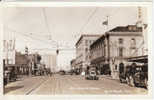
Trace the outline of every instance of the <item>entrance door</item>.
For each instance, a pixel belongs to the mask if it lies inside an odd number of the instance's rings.
[[[125,72],[124,71],[124,65],[125,64],[121,63],[119,65],[119,73]]]

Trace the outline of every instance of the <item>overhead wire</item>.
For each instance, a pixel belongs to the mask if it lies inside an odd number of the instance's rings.
[[[98,8],[97,7],[93,10],[92,10],[89,16],[79,31],[80,32],[75,35],[81,35],[83,30],[84,30],[87,25],[92,18],[95,14]]]
[[[56,50],[56,45],[57,45],[57,42],[55,42],[56,44],[51,44],[51,42],[48,41],[46,41],[42,39],[39,39],[39,38],[33,37],[29,35],[24,33],[26,33],[18,32],[18,31],[11,29],[5,26],[5,28],[6,28],[11,31],[17,34],[30,38],[30,39],[36,40],[36,41],[39,41],[39,42],[41,41],[41,42],[48,43],[49,45],[53,45],[53,47],[52,48],[55,48],[54,50]],[[67,47],[65,48],[65,46],[63,45],[63,48],[59,48],[59,50],[74,50],[74,48],[69,48]],[[49,50],[52,50],[52,49],[49,49]],[[27,41],[29,41],[28,39]],[[53,41],[54,42],[54,41]]]
[[[43,12],[43,13],[45,24],[47,28],[49,35],[49,39],[52,39],[52,37],[49,25],[47,19],[45,8],[42,8]]]

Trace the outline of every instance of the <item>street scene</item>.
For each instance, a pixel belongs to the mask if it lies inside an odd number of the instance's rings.
[[[146,95],[148,94],[148,41],[147,37],[148,35],[148,12],[146,7],[139,6],[127,7],[99,7],[89,6],[87,7],[9,7],[3,8],[4,12],[3,41],[3,80],[4,94],[7,95],[67,95],[71,94],[76,95],[102,95],[106,94],[133,95],[139,94]]]
[[[13,83],[8,84],[6,88],[5,89],[5,93],[8,95],[16,94],[19,95],[57,95],[70,95],[68,94],[77,95],[90,95],[95,94],[93,95],[99,94],[97,95],[106,94],[132,94],[132,92],[135,94],[143,94],[143,95],[147,93],[147,90],[143,88],[137,87],[131,87],[126,84],[119,84],[119,81],[111,79],[110,77],[100,76],[100,77],[99,81],[96,81],[86,80],[82,77],[78,75],[79,76],[72,76],[66,75],[62,76],[57,74],[58,75],[54,75],[51,77],[45,76],[39,77],[41,76],[35,77],[31,77],[22,79]]]

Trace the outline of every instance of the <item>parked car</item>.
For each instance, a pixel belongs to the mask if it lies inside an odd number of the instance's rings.
[[[75,70],[70,70],[66,72],[66,75],[70,75],[77,74],[73,71]]]
[[[146,64],[140,65],[136,65],[138,64],[134,63],[130,66],[124,67],[124,69],[120,71],[118,72],[120,72],[119,77],[121,83],[125,81],[125,83],[126,81],[128,85],[133,86],[143,86],[147,88],[148,86],[148,65]]]
[[[92,69],[89,69],[89,72],[88,70],[85,76],[85,79],[90,80],[98,80],[99,78],[97,75],[97,73],[95,69],[94,68],[90,68]]]
[[[61,75],[65,75],[67,73],[63,70],[60,70],[59,73]]]

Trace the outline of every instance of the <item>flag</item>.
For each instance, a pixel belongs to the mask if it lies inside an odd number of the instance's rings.
[[[147,27],[149,26],[147,24],[143,24],[145,30]]]
[[[108,25],[108,20],[107,20],[102,23],[104,25]]]

